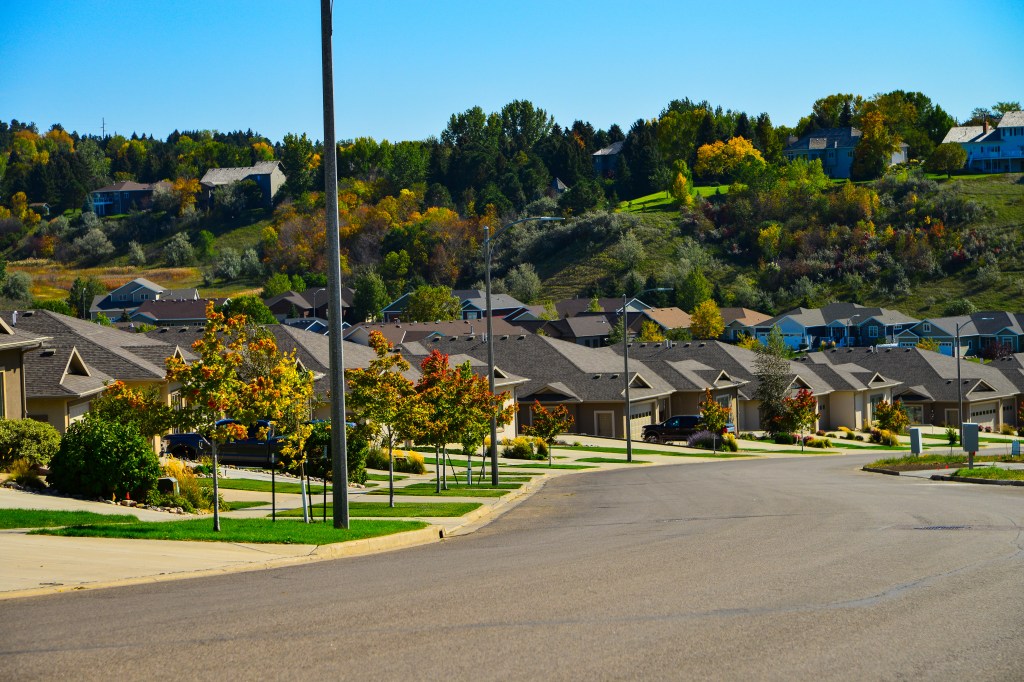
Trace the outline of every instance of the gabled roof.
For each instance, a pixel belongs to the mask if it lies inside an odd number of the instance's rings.
[[[30,348],[40,345],[49,340],[47,336],[33,332],[18,325],[14,317],[14,310],[0,313],[0,346],[0,350],[15,348]],[[18,312],[18,321],[24,316],[24,312]],[[7,320],[11,321],[9,325]]]
[[[51,391],[59,383],[67,364],[70,351],[74,348],[94,377],[100,376],[105,380],[114,379],[130,381],[163,381],[165,374],[164,360],[177,352],[175,345],[149,338],[145,335],[128,332],[43,310],[35,310],[19,316],[19,326],[51,338],[44,344],[55,351],[45,356],[26,354],[26,381],[27,393],[31,398],[38,391]],[[62,374],[58,376],[52,367],[53,357],[61,357],[60,367]],[[38,387],[32,385],[37,379],[41,382]],[[60,395],[52,392],[47,395]]]
[[[208,299],[184,300],[165,300],[159,299],[146,301],[130,314],[131,320],[148,322],[154,324],[175,323],[185,321],[200,323],[205,323]],[[227,299],[211,299],[217,307],[221,306]]]
[[[719,309],[726,327],[735,322],[744,326],[750,327],[758,325],[770,319],[771,316],[760,312],[740,307],[729,307]]]
[[[666,342],[653,344],[633,343],[630,347],[630,358],[635,357],[659,371],[676,390],[703,390],[705,385],[713,385],[722,371],[739,389],[740,398],[753,399],[759,382],[754,374],[757,352],[718,341],[696,341],[680,343]],[[834,388],[816,374],[813,366],[790,362],[792,380],[799,376],[815,395],[824,395],[832,392]],[[689,375],[677,371],[679,367],[695,374]],[[621,344],[609,348],[621,353]],[[672,365],[668,367],[676,376],[667,373],[666,365]]]
[[[942,143],[957,143],[962,144],[983,142],[988,138],[995,134],[995,127],[991,128],[986,132],[982,126],[961,126],[951,128],[943,138]]]
[[[520,400],[530,400],[530,396],[541,395],[553,389],[580,402],[617,402],[623,399],[625,386],[623,358],[606,348],[595,349],[547,337],[524,334],[525,335],[494,337],[495,365],[529,380],[516,391]],[[487,344],[478,338],[448,337],[419,344],[402,346],[410,354],[418,357],[435,348],[445,353],[467,355],[483,360],[487,359]],[[670,395],[672,387],[646,364],[630,358],[629,377],[632,400]]]
[[[836,323],[846,326],[859,326],[873,319],[883,325],[910,324],[917,323],[917,319],[904,314],[900,311],[878,307],[870,307],[848,302],[836,302],[817,308],[797,308],[790,310],[757,324],[758,327],[772,327],[784,320],[789,319],[805,327],[826,326]]]
[[[413,322],[365,323],[353,325],[345,334],[345,338],[360,342],[373,331],[380,331],[394,345],[416,341],[420,341],[432,335],[444,336],[473,335],[483,338],[486,334],[486,319],[431,322]],[[492,321],[492,330],[496,337],[500,335],[521,334],[525,331],[519,326],[509,323],[496,316]]]
[[[958,394],[957,387],[957,362],[956,358],[917,348],[845,348],[813,353],[814,357],[834,365],[851,362],[913,387],[916,393],[931,396],[935,402],[956,402]],[[999,370],[991,366],[972,362],[961,362],[960,367],[965,401],[971,399],[965,391],[978,389],[978,381],[982,380],[991,391],[984,392],[984,399],[1014,396],[1020,391]],[[982,399],[981,390],[974,395],[974,400]]]
[[[796,362],[812,366],[814,372],[836,390],[849,390],[858,391],[894,387],[900,385],[901,381],[884,376],[879,372],[851,362],[841,362],[831,363],[825,358],[823,353],[810,353]]]
[[[654,308],[650,308],[644,311],[644,315],[664,329],[688,329],[691,325],[691,316],[680,308],[674,307]]]
[[[620,154],[625,141],[618,141],[593,153],[592,156],[606,156],[615,155]]]
[[[170,183],[166,181],[161,181],[153,183],[140,183],[132,181],[122,181],[94,190],[90,193],[102,193],[119,191],[121,192],[152,191],[159,186],[164,185],[170,186]]]
[[[832,148],[854,148],[860,140],[862,135],[859,129],[852,127],[819,129],[803,136],[785,147],[784,151],[817,150]]]
[[[280,169],[280,161],[263,161],[249,167],[209,168],[200,181],[202,185],[211,186],[226,185],[241,181],[255,175],[269,175],[276,169]]]
[[[110,376],[94,368],[89,368],[75,346],[59,348],[51,345],[28,353],[24,357],[26,399],[61,398],[77,398],[86,397],[103,391],[107,382],[113,380]]]
[[[921,321],[930,323],[933,327],[931,335],[935,336],[935,327],[942,331],[947,332],[949,336],[954,336],[958,324],[961,338],[975,335],[992,336],[1002,333],[1007,334],[1024,335],[1024,314],[999,311],[981,311],[967,315],[932,318]]]
[[[1004,113],[998,124],[998,128],[1015,127],[1020,127],[1024,126],[1024,111],[1012,111]]]
[[[597,313],[588,313],[592,298],[575,298],[561,300],[554,303],[555,310],[561,318],[574,317],[586,314],[599,314]],[[598,298],[599,313],[610,313],[621,312],[623,305],[623,299],[619,297]],[[649,305],[637,298],[632,298],[627,301],[626,307],[634,311],[650,309]]]

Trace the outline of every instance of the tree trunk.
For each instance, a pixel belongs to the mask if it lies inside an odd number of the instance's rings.
[[[214,439],[211,449],[213,460],[213,484],[214,532],[221,532],[219,506],[219,483],[218,485],[219,473],[217,443]]]

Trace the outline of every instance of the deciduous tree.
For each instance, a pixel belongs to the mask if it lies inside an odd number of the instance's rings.
[[[696,305],[691,315],[691,333],[695,339],[717,339],[724,331],[724,320],[718,307],[713,299],[708,299]]]

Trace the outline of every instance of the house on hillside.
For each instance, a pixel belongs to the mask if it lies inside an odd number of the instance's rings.
[[[760,322],[754,327],[755,337],[764,343],[773,327],[778,327],[786,344],[794,349],[818,348],[822,344],[841,346],[864,346],[882,343],[895,343],[899,334],[917,324],[918,320],[895,310],[863,306],[854,303],[836,302],[817,308],[797,308]]]
[[[451,294],[459,300],[460,308],[460,319],[465,320],[483,320],[486,316],[486,292],[482,290],[453,290]],[[503,318],[507,316],[520,314],[529,310],[527,306],[508,294],[497,294],[492,292],[491,299],[491,309],[494,318]],[[404,313],[407,307],[410,293],[406,293],[382,309],[382,317],[384,322],[392,322],[409,319]],[[407,320],[417,322],[422,320]]]
[[[862,137],[862,132],[856,127],[842,127],[816,130],[799,138],[791,137],[783,152],[787,160],[803,159],[808,161],[819,160],[825,174],[832,178],[850,178],[855,149]],[[887,164],[888,166],[907,162],[909,146],[905,143],[901,143],[900,148],[892,154]]]
[[[102,313],[112,320],[130,317],[140,305],[148,301],[162,300],[175,301],[192,301],[199,300],[199,292],[196,288],[176,289],[168,289],[147,279],[141,277],[132,280],[104,295],[99,295],[94,298],[89,308],[90,318],[94,320]]]
[[[738,341],[741,335],[752,337],[756,334],[755,330],[757,326],[772,318],[769,315],[745,308],[739,307],[728,307],[720,309],[724,325],[724,331],[721,338],[727,341]]]
[[[143,210],[151,208],[154,190],[163,189],[169,190],[172,184],[165,180],[153,183],[140,183],[132,181],[122,181],[94,190],[90,194],[90,204],[93,212],[100,217],[128,213],[131,209]]]
[[[279,322],[291,324],[290,320],[295,321],[305,318],[328,319],[329,299],[328,289],[324,287],[309,287],[304,292],[288,291],[263,301]],[[355,291],[347,287],[342,287],[341,291],[342,301],[342,321],[350,324],[354,322],[353,307]]]
[[[393,344],[398,345],[435,337],[439,338],[461,336],[486,339],[486,320],[457,320],[455,321],[420,322],[365,323],[351,326],[344,334],[345,339],[361,345],[368,346],[370,332],[379,331]],[[492,329],[495,337],[524,334],[524,330],[520,327],[506,322],[501,318],[493,318]]]
[[[942,142],[959,144],[967,151],[966,169],[985,172],[1024,172],[1024,111],[1006,112],[996,126],[991,128],[986,118],[982,126],[960,126],[951,128],[944,138]]]
[[[261,190],[264,207],[270,207],[275,196],[286,181],[286,177],[282,170],[280,161],[263,161],[248,167],[216,168],[209,168],[200,181],[204,203],[208,206],[212,203],[213,191],[218,187],[229,185],[246,180],[253,180]]]
[[[602,178],[607,178],[614,177],[618,167],[618,161],[624,145],[624,141],[618,141],[597,151],[592,154],[593,169],[596,176]]]
[[[960,329],[960,352],[962,356],[995,356],[1024,351],[1024,314],[998,311],[972,313],[968,315],[925,319],[907,328],[895,338],[901,347],[914,347],[924,339],[929,339],[937,343],[939,353],[955,357],[956,329]]]
[[[158,326],[189,325],[203,326],[207,323],[206,312],[207,304],[212,301],[215,307],[220,308],[226,302],[226,298],[214,299],[176,300],[153,300],[147,301],[138,307],[129,317],[130,322],[134,324],[148,324]]]

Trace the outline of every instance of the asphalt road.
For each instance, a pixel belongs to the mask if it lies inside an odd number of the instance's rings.
[[[647,468],[562,477],[501,519],[474,534],[400,552],[267,571],[0,602],[0,679],[265,679],[500,680],[517,679],[1024,680],[1023,492],[1020,488],[956,485],[862,473],[856,468],[867,455],[793,460],[740,461]]]

